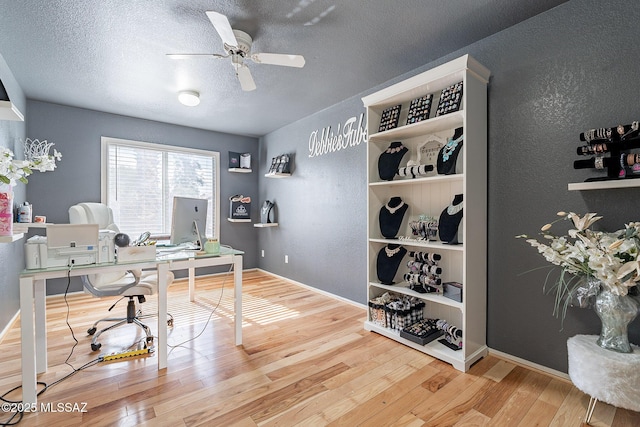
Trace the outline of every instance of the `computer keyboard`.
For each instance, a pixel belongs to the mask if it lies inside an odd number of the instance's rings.
[[[178,245],[174,245],[156,244],[156,253],[169,253],[182,251],[187,250],[199,250],[198,246],[192,243],[183,243]]]

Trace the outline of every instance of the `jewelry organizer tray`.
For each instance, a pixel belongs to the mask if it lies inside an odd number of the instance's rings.
[[[580,134],[580,139],[588,144],[577,148],[577,154],[582,156],[595,155],[588,159],[574,161],[574,169],[587,169],[606,170],[606,176],[586,178],[585,182],[607,181],[640,178],[640,153],[633,153],[629,150],[640,149],[640,123],[635,121],[629,125],[620,125],[614,128],[602,128],[592,129]]]

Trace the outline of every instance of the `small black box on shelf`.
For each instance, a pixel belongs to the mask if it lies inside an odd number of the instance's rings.
[[[440,331],[434,331],[428,334],[422,335],[423,336],[413,334],[404,330],[399,333],[401,337],[409,340],[421,345],[425,345],[434,340],[442,336],[444,332]]]
[[[463,285],[458,282],[447,282],[443,284],[443,295],[448,298],[449,298],[458,302],[462,302],[462,291]]]
[[[421,345],[425,345],[430,342],[442,336],[444,332],[436,327],[436,319],[424,319],[415,323],[408,327],[403,328],[400,332],[401,337]]]
[[[229,151],[229,168],[232,169],[238,168],[241,169],[251,169],[251,153],[241,153],[233,152]]]
[[[231,168],[239,168],[240,166],[240,153],[234,152],[229,151],[229,163],[228,167]]]
[[[251,203],[251,198],[240,195],[236,195],[231,197],[230,198],[230,208],[229,219],[250,219]]]

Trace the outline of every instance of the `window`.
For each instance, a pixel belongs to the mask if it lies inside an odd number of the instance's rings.
[[[215,152],[103,137],[102,142],[101,176],[102,202],[112,208],[115,222],[123,233],[127,234],[133,239],[148,230],[152,235],[167,238],[170,234],[173,197],[178,196],[208,199],[209,203],[206,236],[219,238],[219,153]]]

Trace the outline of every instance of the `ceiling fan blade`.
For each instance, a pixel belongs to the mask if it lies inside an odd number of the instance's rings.
[[[240,83],[243,91],[251,91],[256,89],[255,83],[249,69],[246,65],[240,65],[237,69],[236,73]]]
[[[225,58],[229,56],[227,55],[215,54],[167,54],[168,57],[172,59],[182,59],[203,58]]]
[[[238,46],[238,43],[231,26],[226,16],[219,13],[211,11],[205,12],[224,43],[231,46]]]
[[[249,56],[254,62],[258,63],[301,68],[305,65],[305,60],[303,56],[299,55],[282,54],[266,53],[256,53]]]

